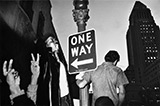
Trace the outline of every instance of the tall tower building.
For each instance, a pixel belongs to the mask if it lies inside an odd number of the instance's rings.
[[[144,75],[146,67],[150,65],[152,63],[159,58],[160,48],[160,32],[159,28],[156,24],[154,20],[150,10],[147,6],[142,3],[138,1],[137,0],[130,15],[129,20],[129,28],[127,32],[127,43],[128,55],[129,67],[132,67],[135,73],[135,77],[136,83],[143,84],[144,84]]]

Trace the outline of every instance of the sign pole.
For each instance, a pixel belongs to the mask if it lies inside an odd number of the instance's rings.
[[[73,4],[75,8],[75,9],[72,10],[73,12],[74,21],[77,23],[78,31],[78,32],[85,31],[86,29],[86,22],[88,21],[89,17],[88,13],[89,11],[88,7],[86,6],[89,4],[88,0],[74,0],[73,3]],[[80,102],[80,106],[89,106],[89,85],[87,85],[87,86],[81,89],[79,89],[79,96]]]

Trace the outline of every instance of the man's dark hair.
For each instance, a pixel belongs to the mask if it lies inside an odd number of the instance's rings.
[[[117,60],[117,63],[120,59],[120,57],[117,51],[113,50],[110,51],[106,54],[104,58],[106,62],[113,62]]]
[[[114,104],[112,100],[110,98],[106,96],[102,96],[102,97],[97,98],[95,102],[95,106],[114,106]]]

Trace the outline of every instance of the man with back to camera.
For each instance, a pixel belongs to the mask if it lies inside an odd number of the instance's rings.
[[[94,71],[87,72],[83,73],[83,72],[77,75],[76,77],[77,81],[77,85],[81,88],[85,87],[87,84],[92,82],[93,89],[92,106],[121,106],[123,101],[124,101],[125,94],[125,90],[124,85],[128,84],[129,83],[127,78],[124,73],[120,68],[116,66],[118,61],[120,60],[120,57],[117,51],[111,50],[106,54],[104,58],[105,62],[104,62]],[[117,90],[118,88],[119,92],[117,94]],[[106,102],[107,101],[109,102]]]

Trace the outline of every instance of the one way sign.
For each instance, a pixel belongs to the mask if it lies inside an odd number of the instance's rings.
[[[97,65],[96,56],[96,52],[95,35],[95,30],[91,29],[91,30],[84,31],[79,33],[70,35],[68,38],[68,44],[69,42],[68,46],[69,48],[68,52],[69,58],[68,62],[69,64],[68,69],[69,67],[69,72],[70,74],[77,73],[81,72],[83,70],[90,71],[88,70],[95,69]]]

